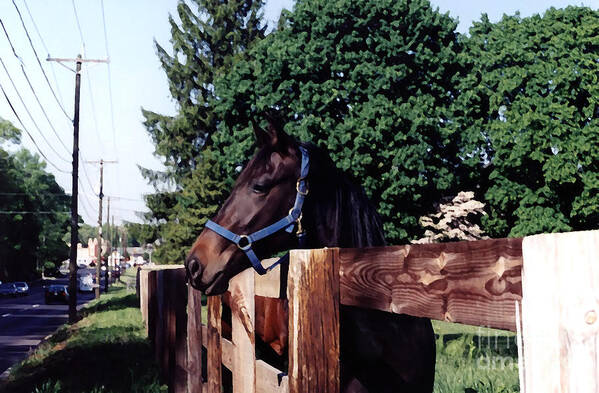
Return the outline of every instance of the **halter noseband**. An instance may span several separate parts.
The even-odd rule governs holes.
[[[282,257],[270,266],[265,268],[261,265],[260,261],[252,249],[252,244],[283,229],[287,232],[291,233],[296,222],[298,223],[297,237],[301,239],[304,234],[301,228],[302,208],[305,198],[308,194],[308,188],[306,179],[309,171],[309,156],[307,150],[300,145],[299,149],[302,155],[300,176],[296,184],[296,188],[297,192],[294,205],[287,216],[268,226],[249,235],[239,235],[232,232],[211,220],[208,220],[205,227],[215,232],[226,239],[236,244],[238,248],[246,254],[256,272],[261,275],[265,274],[283,261],[288,258],[288,255]]]

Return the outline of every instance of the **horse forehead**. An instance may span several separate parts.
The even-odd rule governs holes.
[[[263,168],[264,172],[269,173],[275,176],[286,173],[295,171],[295,163],[296,159],[290,155],[281,153],[276,151],[273,151],[268,153],[264,154],[264,158],[261,163],[257,162],[259,167]]]

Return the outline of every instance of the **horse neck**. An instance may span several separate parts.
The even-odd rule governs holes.
[[[315,172],[321,174],[310,183],[310,196],[307,201],[307,228],[310,248],[333,247],[357,247],[380,246],[385,245],[384,235],[380,218],[371,202],[367,198],[362,188],[353,184],[345,174],[333,167],[325,171],[315,167]]]

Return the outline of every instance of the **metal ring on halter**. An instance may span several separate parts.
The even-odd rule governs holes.
[[[296,187],[296,191],[302,196],[307,196],[309,192],[308,185],[307,187],[307,182],[305,178],[300,178],[297,180]],[[302,181],[306,181],[306,189],[305,191],[301,191],[300,186],[300,182]]]
[[[298,217],[295,221],[298,222],[302,220],[303,216],[302,212],[300,210],[300,213]],[[288,215],[292,215],[293,210],[294,212],[295,207],[292,207],[289,211]]]
[[[245,251],[251,249],[252,243],[250,239],[247,235],[240,235],[239,238],[238,242],[236,243],[237,247],[243,251]],[[247,245],[243,246],[240,244],[243,239],[244,239],[247,241]]]

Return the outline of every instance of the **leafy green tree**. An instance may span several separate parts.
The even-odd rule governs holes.
[[[191,172],[201,165],[203,150],[212,142],[210,137],[217,129],[218,122],[214,112],[215,95],[214,80],[218,75],[228,71],[237,57],[242,55],[251,44],[264,36],[265,26],[261,24],[263,0],[235,0],[224,2],[201,0],[180,1],[177,8],[180,25],[170,16],[172,54],[156,43],[157,53],[168,78],[171,94],[177,104],[178,110],[175,116],[166,116],[143,109],[144,124],[156,147],[155,154],[162,159],[166,167],[164,172],[142,169],[142,173],[156,189],[157,193],[147,197],[147,204],[152,212],[148,222],[159,227],[164,246],[164,253],[157,252],[157,259],[167,262],[181,261],[183,247],[189,247],[195,235],[190,228],[177,229],[178,218],[187,213],[176,210],[187,203],[178,204],[183,197],[181,190],[184,184],[191,176]],[[172,246],[180,252],[175,255],[165,249]]]
[[[149,243],[153,243],[158,237],[158,234],[156,226],[141,223],[125,222],[124,225],[124,229],[127,233],[128,246],[133,246],[135,247],[144,246]]]
[[[64,234],[70,231],[70,195],[65,194],[64,190],[56,182],[53,174],[45,171],[46,165],[37,155],[31,154],[28,150],[22,149],[14,155],[22,181],[24,191],[32,202],[36,211],[45,212],[35,215],[41,229],[38,238],[38,246],[36,251],[37,266],[41,266],[42,262],[46,260],[53,260],[59,262],[68,258],[68,248],[62,238]]]
[[[599,87],[597,80],[599,73],[599,42],[596,35],[599,30],[599,12],[580,7],[569,7],[565,9],[549,9],[543,16],[535,15],[531,17],[506,16],[498,23],[492,24],[485,15],[471,27],[469,37],[465,38],[465,60],[473,70],[463,79],[460,88],[463,93],[455,102],[455,126],[463,130],[463,158],[480,180],[479,199],[486,203],[489,215],[483,219],[483,229],[493,237],[520,236],[543,232],[595,229],[599,226]]]
[[[417,219],[433,210],[433,205],[444,195],[456,195],[461,166],[455,128],[448,127],[451,121],[450,105],[458,93],[457,84],[463,70],[458,58],[461,48],[453,19],[434,10],[426,0],[342,0],[336,1],[298,0],[293,13],[285,14],[278,30],[251,49],[249,60],[237,62],[216,84],[220,116],[223,120],[217,133],[212,136],[213,149],[223,166],[222,180],[236,177],[235,169],[251,155],[253,147],[250,119],[259,119],[262,111],[276,109],[282,117],[287,132],[304,140],[310,140],[329,151],[337,166],[359,179],[385,221],[385,230],[390,242],[404,242],[423,233]]]
[[[0,182],[2,186],[0,194],[0,280],[31,279],[36,275],[36,271],[43,268],[45,261],[59,261],[66,258],[68,250],[62,239],[64,234],[68,231],[69,215],[68,211],[69,200],[63,189],[56,183],[54,176],[45,170],[46,166],[37,156],[24,149],[11,153],[3,148],[2,144],[9,143],[17,146],[20,141],[20,131],[7,121],[0,119]]]

